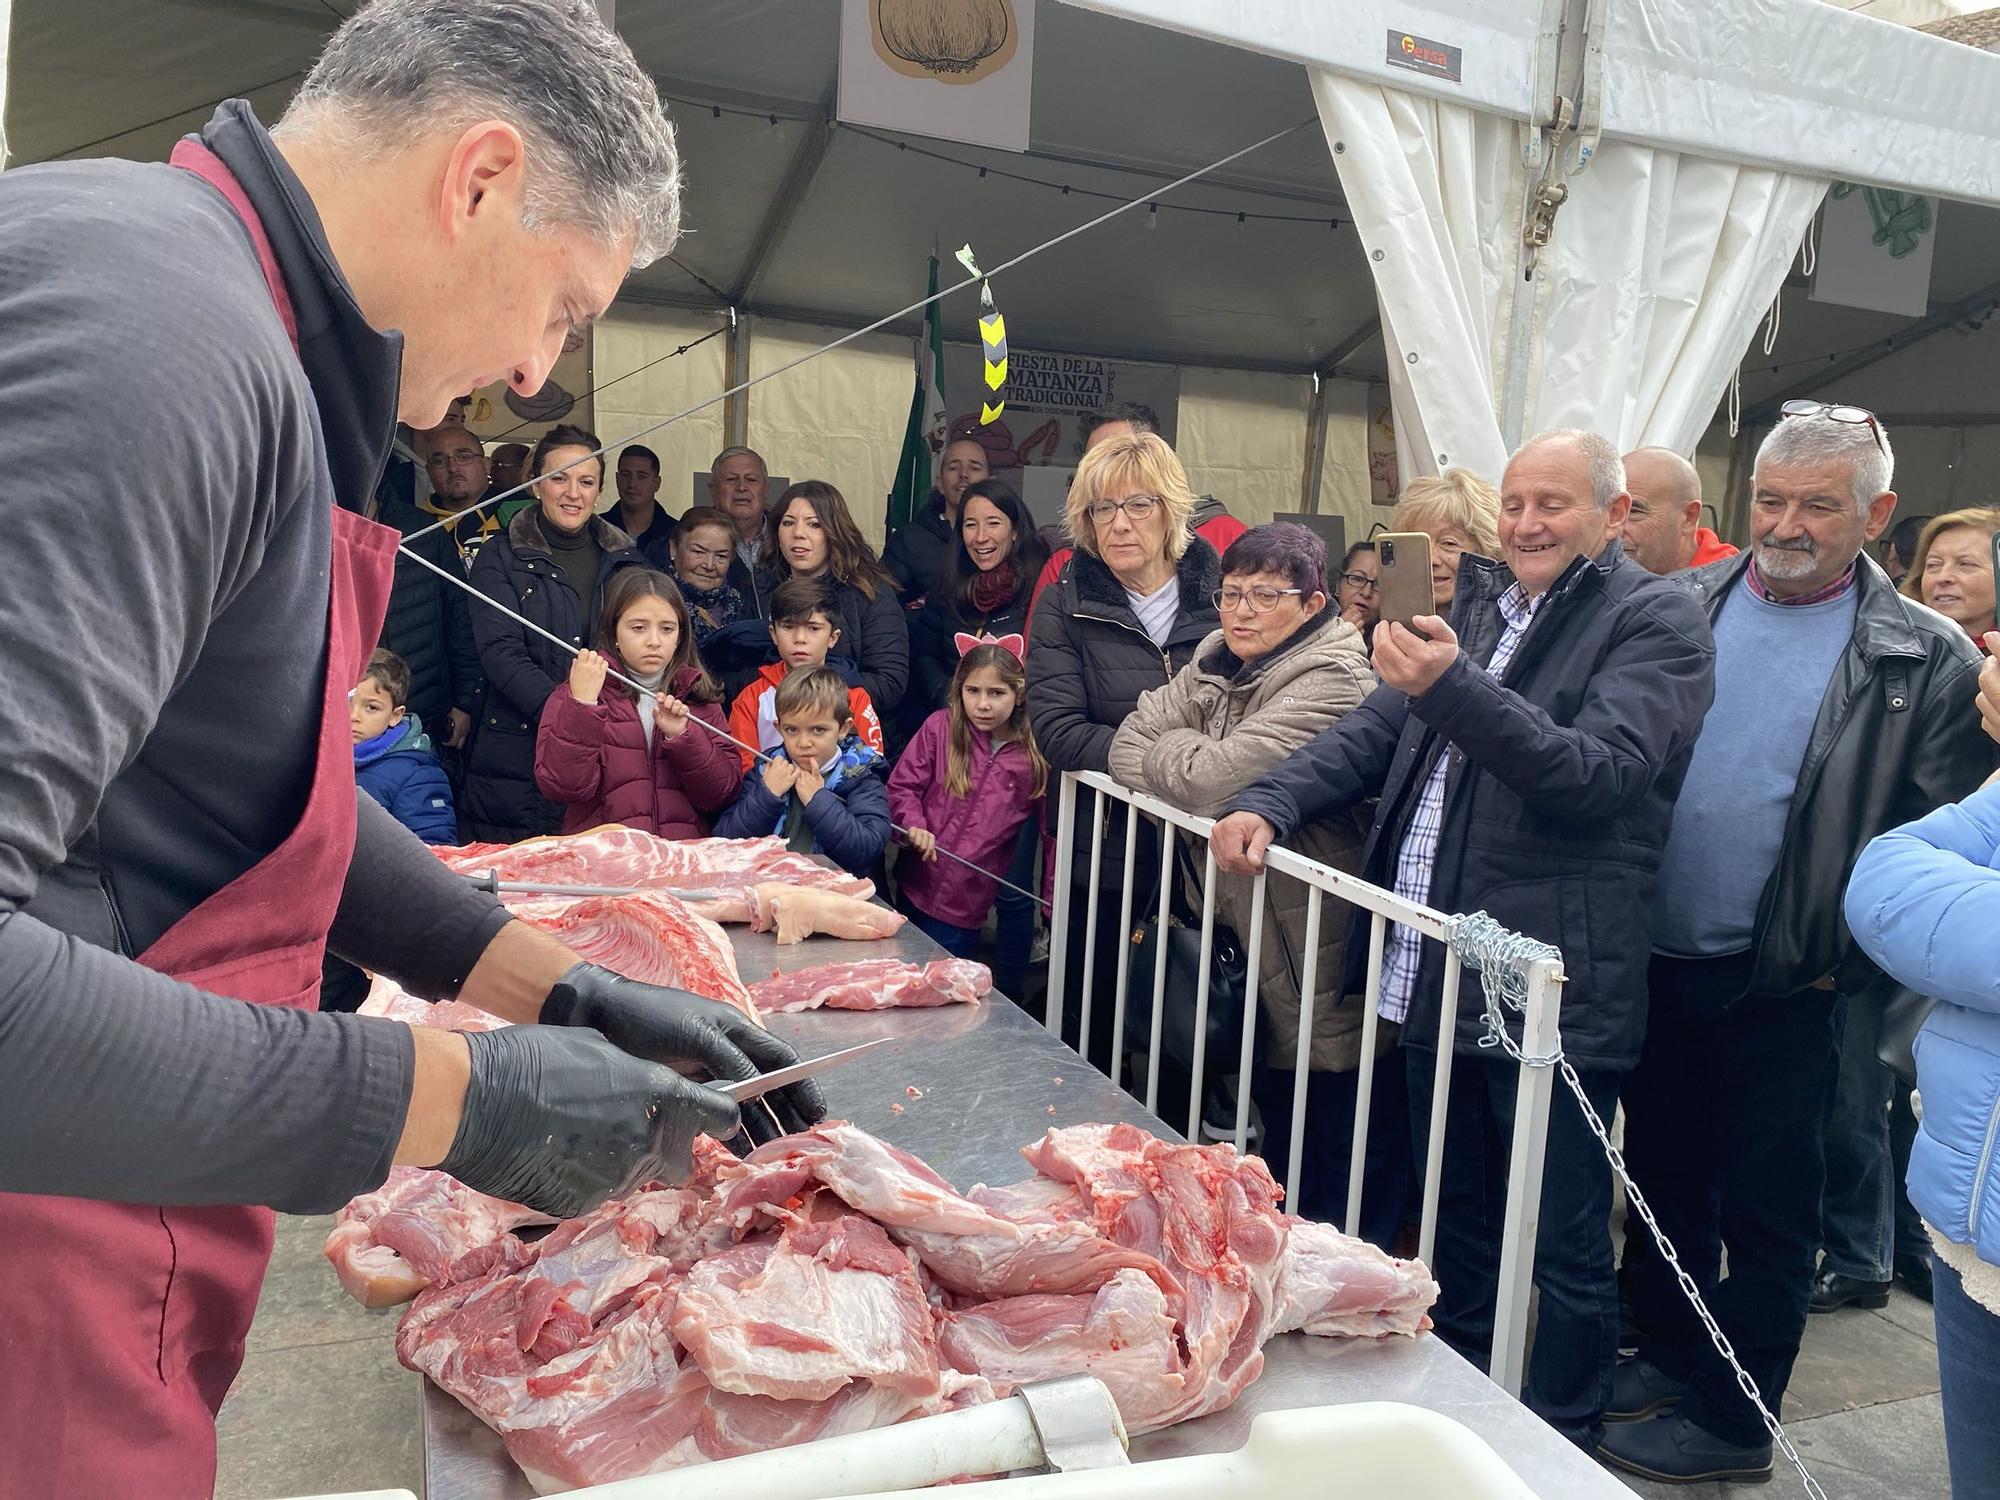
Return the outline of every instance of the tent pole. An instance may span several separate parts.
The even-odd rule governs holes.
[[[725,341],[725,388],[734,392],[723,400],[724,446],[748,446],[748,391],[735,389],[750,380],[750,316],[731,308],[731,329]]]
[[[1328,421],[1327,393],[1329,382],[1316,373],[1311,377],[1313,392],[1308,410],[1305,452],[1301,489],[1301,511],[1310,515],[1319,513]]]
[[[12,0],[0,0],[0,170],[7,166],[8,154],[5,132],[5,105],[7,90],[9,40]]]

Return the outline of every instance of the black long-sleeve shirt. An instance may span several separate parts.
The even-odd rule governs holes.
[[[205,994],[133,961],[179,919],[271,852],[295,827],[308,794],[322,704],[332,508],[370,495],[392,431],[401,341],[368,329],[331,258],[309,200],[245,105],[229,104],[204,132],[260,212],[296,311],[301,348],[294,354],[242,223],[212,187],[175,168],[112,162],[55,163],[0,175],[0,783],[0,1189],[159,1203],[256,1202],[296,1211],[328,1210],[385,1176],[409,1103],[413,1054],[407,1029],[389,1021],[260,1007]],[[355,858],[344,872],[333,948],[429,997],[452,993],[507,917],[468,889],[366,797],[358,798]],[[97,497],[86,523],[59,495]]]

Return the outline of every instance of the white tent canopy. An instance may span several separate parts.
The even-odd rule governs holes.
[[[1742,388],[1746,411],[1833,374],[1845,395],[1916,421],[1967,415],[1965,364],[1990,372],[1994,348],[1947,333],[1903,356],[1885,345],[1975,322],[2000,296],[2000,211],[1953,202],[1941,210],[1929,321],[1810,303],[1789,259],[1806,182],[1838,176],[2000,202],[2000,63],[1978,52],[1808,0],[1590,0],[1603,55],[1594,113],[1602,144],[1557,217],[1550,286],[1532,391],[1516,379],[1513,421],[1506,421],[1511,320],[1495,321],[1512,279],[1521,201],[1454,191],[1452,214],[1406,223],[1430,256],[1454,256],[1454,279],[1433,282],[1368,258],[1394,199],[1349,157],[1330,152],[1322,103],[1373,89],[1380,110],[1455,112],[1457,136],[1417,125],[1426,152],[1461,153],[1490,196],[1511,156],[1510,193],[1532,175],[1518,148],[1559,74],[1562,0],[1234,0],[1041,0],[1030,151],[1023,155],[832,126],[838,7],[829,0],[623,0],[619,27],[671,99],[688,158],[687,234],[674,257],[635,277],[621,301],[621,355],[636,365],[715,325],[726,302],[749,314],[758,348],[798,350],[915,300],[932,245],[969,242],[992,264],[1107,208],[1093,193],[1135,196],[1289,124],[1304,128],[1147,212],[1134,213],[1033,260],[998,288],[1019,346],[1155,360],[1207,371],[1203,427],[1232,484],[1264,474],[1263,514],[1312,491],[1325,453],[1305,436],[1316,411],[1307,374],[1379,381],[1433,350],[1439,386],[1402,405],[1411,462],[1492,460],[1519,427],[1574,420],[1683,446],[1700,427],[1780,277],[1785,325],[1773,358],[1750,357]],[[109,152],[157,159],[220,98],[241,93],[274,118],[348,0],[25,0],[15,8],[5,126],[15,162]],[[1464,48],[1461,85],[1387,67],[1391,26]],[[840,438],[894,455],[908,398],[878,399],[895,381],[883,372]],[[1440,342],[1429,307],[1397,294],[1394,356],[1379,335],[1377,289],[1398,277],[1456,298],[1456,331]],[[1351,493],[1341,503],[1368,518],[1359,386],[1340,388]],[[754,348],[723,362],[720,342],[663,369],[702,369],[712,391],[727,371],[772,367]],[[1588,265],[1575,261],[1595,217],[1626,220],[1625,235]],[[752,394],[752,430],[788,388],[813,379],[803,371]],[[965,296],[946,303],[947,336],[970,339],[974,308]],[[1910,366],[1949,346],[1954,378],[1912,379]],[[869,357],[886,373],[896,352],[878,341]],[[861,347],[828,358],[844,380]],[[679,389],[630,413],[673,410]],[[1342,114],[1335,136],[1363,128]]]
[[[1406,6],[1388,7],[1267,4],[1229,22],[1237,37],[1305,62],[1380,297],[1405,473],[1461,464],[1491,475],[1525,436],[1553,426],[1588,426],[1620,443],[1694,450],[1755,326],[1777,294],[1831,175],[1993,199],[2000,175],[2000,60],[1811,0],[1750,0],[1699,7],[1659,0],[1526,0],[1511,6]],[[1215,13],[1186,0],[1102,0],[1103,8],[1171,27],[1200,29]],[[1399,34],[1463,60],[1460,78],[1413,72],[1397,62]]]

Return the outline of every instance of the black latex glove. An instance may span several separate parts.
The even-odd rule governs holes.
[[[661,1065],[632,1056],[594,1033],[528,1026],[465,1033],[471,1060],[470,1080],[460,1124],[441,1169],[479,1191],[567,1219],[588,1211],[611,1196],[628,1192],[650,1177],[678,1184],[690,1175],[692,1142],[699,1133],[725,1139],[738,1129],[738,1110],[734,1101]]]
[[[740,1081],[799,1062],[797,1052],[732,1006],[684,991],[633,981],[595,964],[579,963],[565,973],[544,1002],[539,1019],[544,1025],[592,1028],[629,1053],[663,1063],[696,1062],[717,1080]],[[804,1079],[748,1104],[742,1111],[743,1125],[758,1143],[804,1129],[824,1118],[828,1107],[817,1085]]]

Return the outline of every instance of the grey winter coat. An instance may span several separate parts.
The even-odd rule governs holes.
[[[1216,816],[1227,801],[1360,704],[1376,686],[1360,632],[1328,609],[1306,623],[1284,644],[1261,660],[1243,664],[1228,648],[1220,630],[1206,637],[1192,661],[1164,686],[1146,693],[1111,741],[1109,770],[1117,780],[1199,816]],[[1308,891],[1302,883],[1279,876],[1266,881],[1267,914],[1258,989],[1275,1066],[1290,1068],[1295,1058]],[[1343,901],[1322,902],[1310,1066],[1317,1071],[1352,1071],[1359,1060],[1362,1007],[1336,1004],[1350,911]],[[1344,872],[1359,873],[1366,831],[1353,812],[1344,810],[1297,830],[1285,847]],[[1224,875],[1217,887],[1218,913],[1244,937],[1250,928],[1252,880]],[[1384,1026],[1383,1042],[1393,1039],[1394,1027]]]

